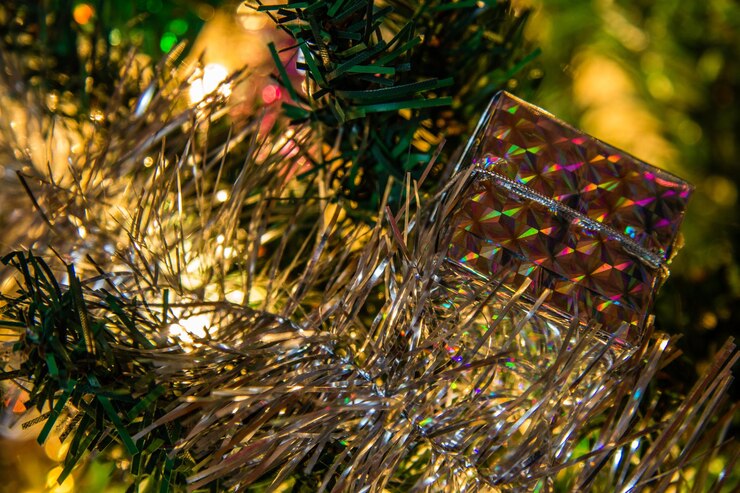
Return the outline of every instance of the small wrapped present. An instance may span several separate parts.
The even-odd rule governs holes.
[[[567,326],[573,317],[609,335],[619,334],[620,343],[633,344],[642,337],[656,290],[668,275],[667,265],[676,249],[678,231],[692,190],[691,185],[668,173],[643,162],[568,125],[543,110],[502,91],[496,96],[481,122],[462,164],[473,166],[471,179],[453,217],[453,231],[447,257],[472,288],[487,285],[501,302],[520,290],[518,295],[537,302],[538,315]]]

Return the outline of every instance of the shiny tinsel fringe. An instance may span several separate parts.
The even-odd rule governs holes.
[[[9,54],[1,54],[6,70],[0,74],[0,153],[2,160],[3,246],[6,256],[0,312],[4,333],[3,374],[10,390],[25,389],[45,425],[40,434],[58,433],[71,444],[65,463],[66,475],[88,450],[105,450],[112,441],[123,444],[134,460],[125,481],[140,481],[143,474],[178,488],[300,485],[308,491],[663,491],[722,491],[734,466],[738,448],[724,436],[738,405],[726,401],[737,353],[731,341],[719,350],[711,366],[685,397],[662,394],[659,375],[677,355],[672,339],[655,333],[639,346],[625,349],[589,326],[554,324],[536,301],[522,296],[525,286],[502,283],[475,284],[445,259],[452,215],[474,177],[463,171],[438,186],[435,194],[408,177],[403,198],[385,196],[374,224],[355,218],[352,205],[334,194],[338,165],[308,124],[292,125],[266,112],[237,118],[219,90],[195,106],[186,101],[188,77],[163,65],[156,80],[128,104],[131,81],[124,78],[110,105],[78,120],[49,114],[43,95],[27,87]],[[709,464],[718,456],[726,458],[722,472],[709,474]],[[15,428],[5,413],[5,432]]]

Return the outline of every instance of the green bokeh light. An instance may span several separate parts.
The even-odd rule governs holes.
[[[165,32],[162,37],[160,41],[160,49],[164,52],[169,52],[172,48],[177,42],[177,37],[174,33],[170,32]]]
[[[113,28],[115,29],[112,29],[109,35],[109,43],[113,46],[119,46],[122,40],[122,35],[121,31],[117,28]]]
[[[168,27],[169,31],[170,31],[179,36],[184,35],[187,31],[189,27],[187,22],[183,19],[174,19],[169,23]]]

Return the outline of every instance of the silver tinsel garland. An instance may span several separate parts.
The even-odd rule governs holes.
[[[197,105],[186,101],[189,79],[164,63],[135,101],[123,98],[135,83],[127,73],[109,108],[93,108],[86,119],[65,118],[49,111],[49,96],[27,87],[9,54],[1,54],[5,69],[0,74],[0,154],[3,250],[26,249],[50,263],[63,292],[73,288],[74,280],[64,264],[74,264],[88,313],[109,333],[110,358],[98,361],[120,372],[117,384],[139,402],[155,402],[161,414],[146,427],[138,414],[115,409],[119,424],[107,420],[105,434],[121,442],[127,432],[135,445],[162,428],[182,430],[172,447],[164,450],[162,482],[170,481],[166,466],[176,460],[189,464],[182,487],[197,489],[210,484],[234,491],[267,479],[270,488],[302,482],[320,491],[660,491],[721,491],[735,462],[728,460],[722,473],[709,478],[707,466],[718,453],[734,456],[724,435],[736,408],[725,401],[738,353],[729,341],[688,395],[679,399],[656,392],[656,376],[677,356],[670,336],[654,333],[636,347],[623,348],[574,322],[560,332],[535,315],[540,304],[521,295],[525,286],[509,286],[511,296],[495,297],[495,283],[470,286],[445,259],[453,214],[474,177],[470,168],[451,175],[432,194],[408,177],[401,205],[391,209],[387,192],[374,225],[354,220],[352,204],[338,199],[330,171],[332,155],[308,123],[292,127],[280,119],[269,126],[270,114],[229,120],[229,104],[218,89]],[[9,268],[2,272],[3,319],[17,321],[21,303],[13,295],[24,279]],[[56,420],[56,432],[71,440],[86,410],[68,402]],[[17,370],[25,355],[10,350],[15,341],[29,341],[28,326],[5,338],[4,371]],[[6,413],[7,431],[26,419]],[[31,390],[35,381],[18,377],[16,385]],[[143,341],[132,339],[132,325]]]

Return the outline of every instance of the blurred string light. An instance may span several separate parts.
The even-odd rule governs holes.
[[[69,441],[61,442],[59,436],[53,433],[44,444],[44,451],[49,459],[55,462],[59,462],[63,461],[70,447],[71,442]]]
[[[48,472],[46,479],[46,491],[49,493],[68,493],[74,491],[74,477],[70,474],[61,485],[56,481],[63,471],[63,466],[59,466],[55,467]]]
[[[166,32],[162,36],[160,40],[160,49],[165,53],[169,52],[177,43],[180,38],[186,34],[189,29],[189,25],[187,21],[183,19],[175,19],[168,23]]]
[[[82,3],[75,6],[73,10],[73,20],[80,25],[84,25],[90,22],[93,18],[95,14],[95,8],[89,4],[85,3]]]
[[[229,73],[228,69],[223,65],[216,63],[210,63],[203,68],[200,77],[195,78],[191,84],[189,90],[189,95],[190,101],[193,105],[197,105],[206,99],[206,97],[215,92],[220,96],[227,97],[231,94],[231,85],[223,82],[227,79]]]
[[[266,27],[268,20],[268,16],[264,15],[264,13],[258,12],[244,3],[242,3],[237,9],[237,19],[244,29],[251,31],[260,31]]]
[[[220,203],[222,203],[229,199],[229,192],[224,189],[220,189],[216,194],[216,200]]]
[[[112,29],[109,35],[109,42],[111,46],[119,46],[122,40],[122,35],[121,31],[117,28],[113,28],[115,29]]]
[[[174,19],[168,24],[169,31],[173,32],[175,35],[180,36],[184,35],[188,31],[189,27],[188,22],[183,19]]]
[[[213,18],[215,14],[215,8],[207,3],[202,3],[197,6],[196,12],[200,20],[207,21]]]
[[[279,100],[282,96],[282,92],[279,86],[275,84],[269,84],[262,89],[262,98],[265,104],[270,104],[274,102]]]
[[[160,40],[160,49],[165,53],[170,51],[174,46],[177,42],[177,35],[173,33],[168,31],[163,34]]]
[[[184,351],[189,352],[193,349],[193,345],[197,340],[206,338],[208,336],[214,336],[216,332],[216,327],[213,323],[212,314],[204,313],[182,317],[175,323],[171,324],[168,329],[169,335],[173,337],[183,349]]]

